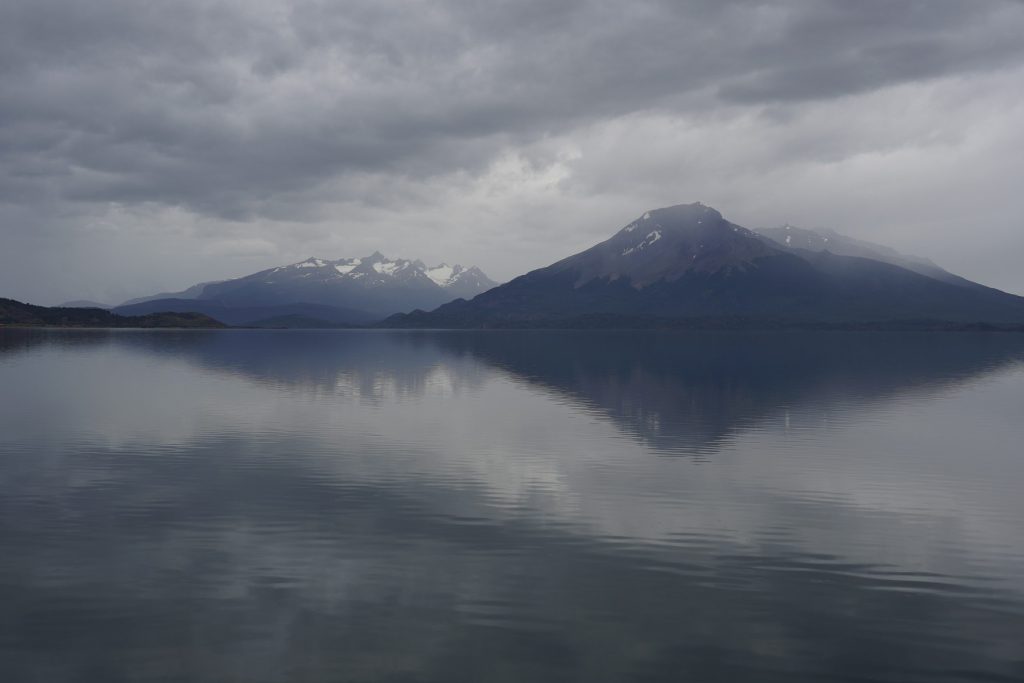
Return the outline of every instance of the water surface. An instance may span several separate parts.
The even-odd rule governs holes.
[[[0,668],[6,681],[1021,681],[1024,672],[1024,335],[990,334],[200,331],[0,331]]]

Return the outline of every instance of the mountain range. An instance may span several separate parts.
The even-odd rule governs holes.
[[[599,244],[468,299],[459,299],[429,312],[421,310],[393,316],[382,324],[388,327],[540,327],[686,325],[709,326],[834,326],[930,324],[1024,325],[1024,299],[955,276],[926,260],[829,232],[785,227],[756,232],[728,221],[716,210],[697,202],[649,211]]]
[[[330,260],[315,258],[228,280],[199,283],[185,290],[132,299],[112,309],[113,314],[128,316],[187,312],[208,316],[229,325],[257,327],[333,327],[356,326],[458,328],[521,327],[902,327],[959,328],[970,326],[1024,327],[1024,299],[959,277],[927,259],[823,229],[810,230],[789,225],[752,230],[728,221],[716,210],[698,202],[648,211],[603,242],[498,286],[478,268],[442,265],[429,268],[420,260],[388,259],[378,252],[365,257]]]
[[[290,327],[365,325],[395,313],[435,307],[457,298],[470,298],[496,285],[478,268],[444,264],[429,268],[420,260],[389,259],[376,252],[367,257],[330,260],[311,258],[294,264],[272,268],[239,278],[197,284],[181,292],[166,293],[130,300],[112,310],[120,315],[139,315],[157,312],[196,312],[205,314],[232,325]]]

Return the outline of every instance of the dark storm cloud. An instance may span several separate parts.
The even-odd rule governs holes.
[[[303,215],[322,184],[369,175],[413,179],[462,170],[480,172],[501,150],[605,119],[641,111],[687,112],[837,98],[900,83],[1000,68],[1024,61],[1024,12],[1018,3],[942,1],[674,2],[467,2],[195,2],[9,0],[0,9],[0,202],[35,204],[51,202],[173,205],[204,215],[233,218]]]

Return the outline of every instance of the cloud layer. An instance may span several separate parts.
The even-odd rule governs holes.
[[[84,296],[111,300],[238,274],[314,254],[335,258],[379,249],[391,255],[476,262],[500,279],[549,262],[605,236],[649,207],[701,199],[749,227],[786,221],[830,227],[925,255],[982,282],[1024,293],[1014,254],[1024,253],[1024,202],[1015,186],[1022,175],[1024,96],[1024,4],[1007,1],[718,1],[610,3],[594,0],[492,2],[273,1],[8,0],[0,11],[0,294],[47,303]]]

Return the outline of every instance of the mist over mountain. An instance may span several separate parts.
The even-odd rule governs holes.
[[[123,307],[157,300],[170,299],[186,300],[199,298],[205,287],[210,284],[222,281],[212,281],[199,283],[179,292],[163,292],[152,295],[134,298],[124,301],[119,306]]]
[[[58,305],[59,308],[88,308],[109,309],[113,307],[110,305],[90,300],[78,299],[80,300],[75,300],[64,302]]]
[[[421,311],[387,320],[386,325],[423,327],[560,326],[577,324],[580,317],[591,316],[591,324],[610,326],[633,323],[639,318],[742,320],[752,324],[835,324],[934,321],[961,323],[1021,324],[1024,320],[1024,299],[959,278],[928,262],[837,235],[795,231],[758,233],[728,221],[716,210],[697,202],[648,211],[607,240],[584,251],[524,275],[469,300],[454,301],[428,313]]]
[[[788,225],[775,228],[758,228],[756,232],[789,249],[816,252],[828,252],[839,255],[865,258],[891,264],[947,283],[973,287],[985,287],[953,274],[937,265],[927,258],[903,254],[890,247],[850,237],[826,228],[814,229],[806,229]]]

